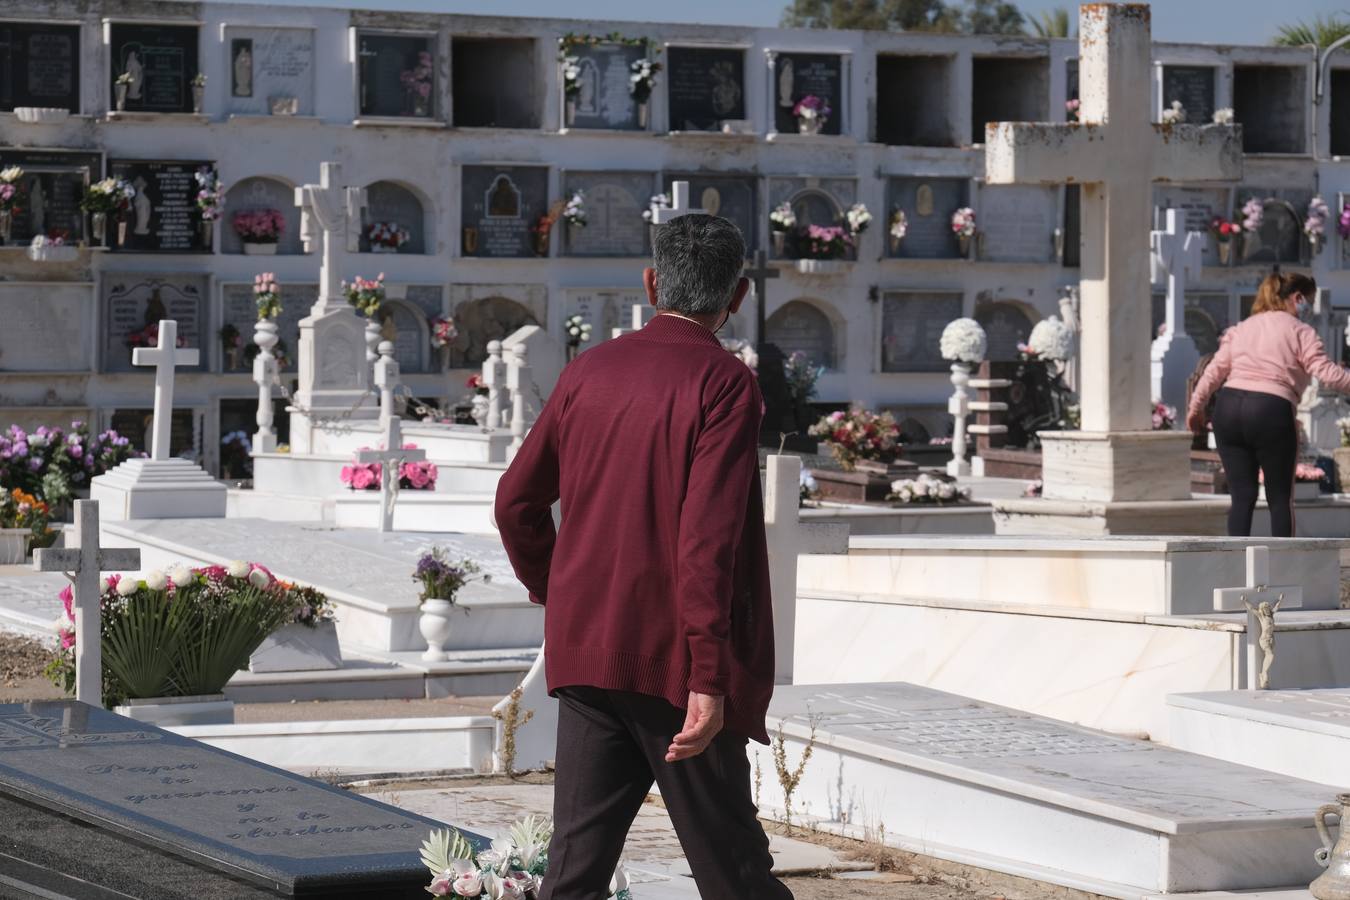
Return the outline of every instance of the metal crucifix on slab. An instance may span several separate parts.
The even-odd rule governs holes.
[[[1264,690],[1270,687],[1270,670],[1274,662],[1275,614],[1280,609],[1302,608],[1302,587],[1298,585],[1273,586],[1269,584],[1269,547],[1255,546],[1246,549],[1247,583],[1245,587],[1215,589],[1213,595],[1214,609],[1221,612],[1247,612],[1246,647],[1247,690]]]

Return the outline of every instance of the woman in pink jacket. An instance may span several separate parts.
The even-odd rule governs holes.
[[[1204,409],[1217,390],[1212,422],[1217,448],[1229,481],[1231,500],[1227,532],[1232,536],[1249,536],[1258,493],[1258,472],[1263,473],[1273,537],[1292,537],[1295,530],[1292,497],[1299,442],[1295,415],[1300,397],[1314,376],[1326,387],[1350,394],[1350,371],[1329,361],[1317,332],[1298,318],[1317,292],[1314,279],[1302,274],[1272,274],[1262,282],[1250,318],[1225,332],[1217,353],[1202,375],[1190,399],[1186,422],[1194,433],[1204,428]]]

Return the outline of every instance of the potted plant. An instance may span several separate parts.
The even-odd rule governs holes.
[[[890,218],[888,235],[891,254],[897,253],[907,233],[908,227],[907,216],[903,209],[896,208]]]
[[[971,207],[961,207],[954,212],[951,219],[951,227],[958,240],[961,258],[970,258],[972,240],[977,232],[976,214]]]
[[[278,209],[264,209],[246,210],[235,213],[231,222],[233,228],[242,243],[243,251],[247,255],[275,255],[278,249],[279,241],[285,229],[285,217]]]
[[[633,61],[630,65],[629,92],[638,106],[638,128],[647,129],[649,121],[649,101],[655,85],[655,74],[663,69],[661,63],[644,57]]]
[[[466,585],[475,580],[490,581],[490,574],[479,575],[479,566],[470,559],[451,564],[444,549],[434,546],[419,558],[412,578],[420,584],[419,596],[421,612],[419,620],[419,629],[429,646],[422,656],[425,661],[443,661],[449,656],[443,648],[449,637],[451,622],[449,615],[454,606],[458,592]]]
[[[432,109],[432,93],[434,69],[431,53],[419,50],[417,64],[411,69],[403,71],[399,77],[408,101],[408,107],[413,117],[430,117]]]
[[[81,209],[91,215],[91,233],[96,244],[106,247],[107,235],[106,225],[109,214],[118,214],[119,244],[125,242],[125,221],[121,216],[129,207],[136,194],[136,189],[122,178],[110,177],[92,184],[87,188],[81,201]]]
[[[11,237],[13,218],[14,214],[21,211],[18,202],[21,194],[19,182],[25,173],[20,166],[11,166],[0,170],[0,242],[8,243]]]
[[[133,80],[131,73],[124,72],[116,78],[114,85],[115,99],[115,104],[117,112],[124,112],[125,108],[128,91]]]
[[[357,276],[351,283],[342,282],[341,286],[348,303],[357,309],[363,316],[373,320],[381,305],[385,296],[384,273],[380,273],[373,281]]]
[[[1314,257],[1320,253],[1325,241],[1326,227],[1330,212],[1327,204],[1320,195],[1315,195],[1309,202],[1303,227],[1304,232],[1309,242],[1311,253]]]
[[[0,490],[0,565],[15,565],[24,563],[31,545],[48,543],[50,512],[49,506],[35,496],[16,487],[6,491]]]
[[[201,114],[203,109],[204,99],[204,93],[207,80],[207,76],[202,73],[198,73],[191,81],[192,94],[193,98],[193,110],[194,114]]]
[[[222,216],[225,205],[225,190],[217,171],[210,167],[201,167],[194,176],[198,186],[196,201],[199,216],[202,242],[204,248],[208,253],[213,250],[214,223]]]
[[[832,111],[825,99],[815,95],[808,94],[800,99],[793,107],[793,114],[797,120],[799,133],[807,135],[817,135],[828,120]]]
[[[278,583],[285,594],[287,604],[293,611],[289,620],[265,638],[249,658],[249,671],[255,673],[328,670],[341,668],[342,656],[337,633],[333,604],[324,593],[314,588],[282,581]]]
[[[785,254],[785,243],[787,235],[797,227],[797,220],[794,209],[789,201],[784,201],[772,210],[769,217],[772,236],[774,257],[781,257]]]
[[[1230,265],[1232,258],[1232,243],[1239,238],[1241,231],[1240,224],[1216,215],[1211,221],[1209,230],[1215,241],[1218,249],[1220,265],[1225,266]]]
[[[401,247],[407,244],[411,238],[410,233],[394,222],[375,222],[367,226],[366,233],[371,253],[398,253]]]

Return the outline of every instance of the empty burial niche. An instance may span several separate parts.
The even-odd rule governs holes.
[[[878,59],[877,86],[877,140],[882,144],[916,146],[953,146],[957,144],[950,116],[951,105],[949,93],[951,58],[940,56],[903,56],[881,55]]]
[[[537,86],[541,80],[535,71],[535,43],[533,39],[457,38],[452,41],[453,123],[455,127],[488,127],[533,129],[539,127],[541,99]]]
[[[1336,156],[1350,156],[1350,68],[1334,69],[1329,72],[1331,115],[1330,140],[1330,153]]]
[[[1307,71],[1304,67],[1264,65],[1234,65],[1233,93],[1235,120],[1243,126],[1243,150],[1248,153],[1300,154],[1306,152]]]
[[[971,139],[973,144],[984,144],[986,123],[1004,121],[1048,121],[1049,62],[1046,57],[1026,58],[977,58],[973,60],[972,130]]]

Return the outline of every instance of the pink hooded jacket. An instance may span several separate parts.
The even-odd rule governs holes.
[[[1287,312],[1271,311],[1254,315],[1225,332],[1218,351],[1200,379],[1191,397],[1188,412],[1193,414],[1204,409],[1215,392],[1222,386],[1280,396],[1297,406],[1312,377],[1316,377],[1324,386],[1340,392],[1350,393],[1350,370],[1330,362],[1322,342],[1313,328]]]

